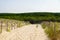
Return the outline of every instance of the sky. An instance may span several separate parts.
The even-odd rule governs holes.
[[[6,13],[4,12],[9,13],[16,13],[29,12],[60,12],[60,0],[0,0],[0,13],[4,13],[2,12]]]

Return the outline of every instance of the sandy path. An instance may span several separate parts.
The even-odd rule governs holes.
[[[29,25],[19,28],[16,29],[11,31],[12,32],[4,32],[1,34],[0,35],[0,40],[48,40],[47,36],[41,26],[42,25],[38,25],[38,27],[36,27],[36,24],[33,24]]]

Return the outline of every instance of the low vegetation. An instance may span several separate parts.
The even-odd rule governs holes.
[[[0,33],[2,33],[4,31],[10,32],[10,31],[15,29],[18,28],[22,27],[22,26],[30,24],[29,22],[21,21],[16,20],[4,19],[0,19]]]
[[[42,22],[42,24],[41,24],[45,31],[48,35],[48,37],[52,40],[58,40],[59,39],[60,40],[60,22]]]

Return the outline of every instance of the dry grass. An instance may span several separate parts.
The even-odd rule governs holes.
[[[0,19],[0,34],[2,31],[6,31],[10,32],[10,31],[23,26],[26,25],[31,24],[28,22],[20,21],[7,19]]]
[[[51,40],[58,40],[59,39],[60,40],[60,22],[43,22],[42,25],[45,30],[45,31],[48,35],[48,38],[49,36]]]

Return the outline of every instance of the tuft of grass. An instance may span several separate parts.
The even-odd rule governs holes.
[[[8,27],[6,31],[9,32],[11,31],[10,27]]]
[[[0,33],[2,33],[2,30],[0,30]]]

